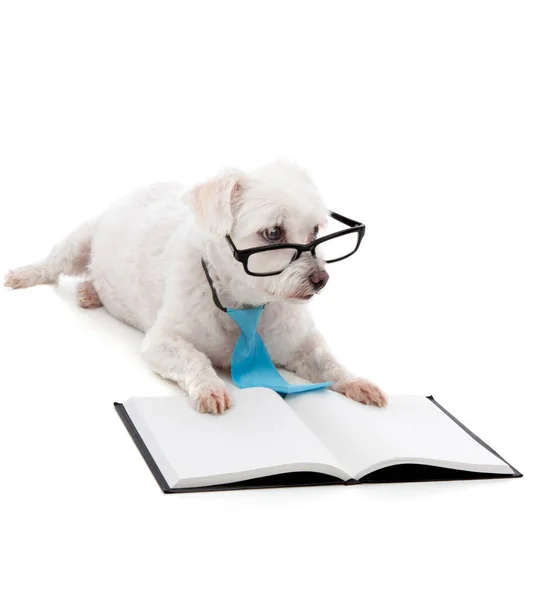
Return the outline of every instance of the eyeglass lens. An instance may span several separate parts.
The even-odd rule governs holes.
[[[247,267],[250,272],[257,274],[261,274],[278,272],[284,270],[292,261],[295,257],[297,253],[296,249],[287,248],[285,249],[276,249],[252,254],[248,257]]]
[[[326,241],[316,246],[315,251],[316,256],[325,261],[334,261],[345,257],[354,252],[356,248],[358,240],[358,234],[355,230],[346,234]]]

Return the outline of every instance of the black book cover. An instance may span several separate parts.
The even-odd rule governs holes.
[[[427,398],[432,402],[477,442],[508,465],[514,474],[501,474],[481,473],[441,467],[414,464],[396,465],[383,468],[366,476],[360,480],[341,481],[334,477],[322,474],[310,472],[299,472],[268,476],[220,485],[173,489],[169,487],[164,477],[128,414],[123,404],[119,403],[114,403],[115,408],[127,430],[160,487],[164,493],[176,493],[199,492],[263,488],[290,487],[326,485],[348,485],[368,483],[390,483],[486,479],[515,478],[522,477],[522,474],[513,467],[495,451],[459,421],[438,403],[431,395]]]

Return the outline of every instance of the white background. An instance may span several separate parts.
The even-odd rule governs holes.
[[[0,271],[39,259],[70,229],[128,190],[159,179],[197,182],[227,166],[250,168],[282,155],[307,167],[332,209],[367,223],[367,235],[357,256],[332,268],[329,288],[314,303],[315,316],[338,356],[353,370],[374,379],[390,393],[431,394],[526,475],[518,480],[292,489],[163,496],[111,407],[133,394],[174,394],[177,389],[150,374],[139,353],[141,334],[113,320],[103,310],[88,312],[76,307],[71,284],[1,293],[0,521],[4,598],[182,598],[303,598],[333,597],[424,598],[548,597],[552,591],[553,495],[546,490],[553,479],[555,293],[554,288],[554,9],[550,2],[138,2],[22,2],[3,2],[0,11]]]

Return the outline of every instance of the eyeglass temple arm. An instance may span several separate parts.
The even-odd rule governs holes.
[[[238,251],[230,236],[228,235],[226,235],[226,240],[231,249],[234,254]]]
[[[332,211],[329,212],[330,216],[348,226],[353,227],[357,226],[362,225],[362,223],[341,215]]]

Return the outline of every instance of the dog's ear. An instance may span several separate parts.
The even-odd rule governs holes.
[[[241,199],[242,189],[246,179],[244,174],[237,170],[230,170],[217,177],[209,180],[203,184],[197,186],[185,196],[185,200],[192,210],[198,224],[205,232],[214,237],[221,238],[230,233],[234,222],[234,215]]]

